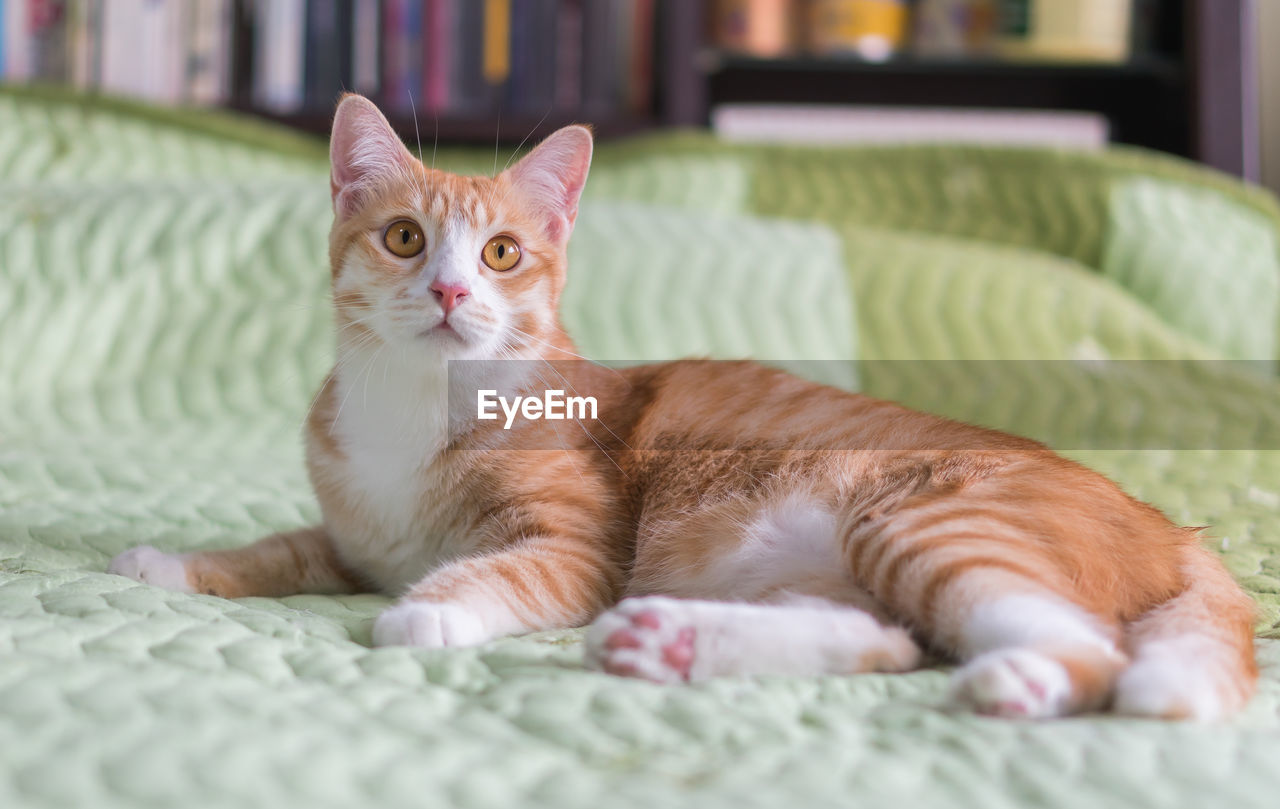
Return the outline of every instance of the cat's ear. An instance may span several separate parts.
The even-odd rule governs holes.
[[[579,199],[586,182],[593,149],[593,134],[587,126],[571,125],[558,130],[542,142],[509,171],[511,181],[523,191],[523,197],[538,208],[546,223],[548,236],[554,241],[565,241],[571,232],[577,215]]]
[[[335,113],[330,144],[331,191],[335,213],[342,220],[360,208],[362,190],[378,178],[403,172],[419,164],[404,145],[379,109],[371,101],[357,94],[347,94],[342,98]]]

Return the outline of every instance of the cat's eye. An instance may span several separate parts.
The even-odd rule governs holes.
[[[425,237],[421,228],[418,224],[410,220],[397,220],[388,226],[384,235],[384,244],[392,254],[402,258],[411,258],[421,253],[425,245]]]
[[[482,259],[485,265],[496,271],[507,271],[515,267],[521,257],[521,249],[514,239],[506,235],[501,235],[492,239],[487,243],[482,252]]]

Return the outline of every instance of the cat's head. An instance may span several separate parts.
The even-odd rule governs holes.
[[[566,275],[566,251],[592,155],[592,134],[585,126],[569,126],[554,133],[513,166],[492,178],[459,176],[428,168],[408,151],[375,105],[359,95],[346,95],[337,108],[331,139],[331,188],[335,218],[330,239],[330,256],[340,341],[347,345],[377,342],[430,359],[491,359],[528,355],[559,333],[557,306]]]

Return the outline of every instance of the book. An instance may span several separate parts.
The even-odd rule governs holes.
[[[82,89],[95,88],[100,85],[101,47],[101,22],[102,0],[73,0],[68,9],[67,33],[68,39],[68,56],[70,60],[70,79],[73,85]]]
[[[422,52],[423,73],[422,108],[435,116],[447,111],[451,102],[451,89],[453,67],[453,49],[457,44],[453,38],[456,3],[452,0],[425,0]]]
[[[481,117],[500,112],[502,85],[491,83],[486,74],[485,46],[488,3],[480,0],[464,0],[457,4],[453,22],[453,42],[457,44],[452,53],[449,112],[464,117]]]
[[[1116,63],[1126,61],[1131,53],[1131,34],[1133,19],[1133,0],[1004,0],[1001,7],[1003,36],[999,48],[999,54],[1007,58],[1040,60],[1092,61]]]
[[[305,9],[304,0],[273,0],[254,5],[255,14],[253,101],[258,107],[277,113],[295,112],[303,106],[305,99],[303,78],[304,74]]]
[[[818,55],[853,54],[870,61],[884,61],[902,49],[906,42],[909,18],[906,0],[810,0],[809,48]]]
[[[562,110],[573,110],[579,107],[582,97],[582,75],[584,38],[582,0],[559,0],[556,11],[556,32],[555,36],[553,92],[555,108]]]
[[[997,0],[920,0],[915,9],[912,38],[913,53],[918,56],[950,58],[989,54],[994,47],[998,31],[999,11]]]
[[[7,28],[8,20],[5,0],[0,0],[0,80],[3,80],[8,70],[8,65],[6,59],[8,39]]]
[[[66,23],[67,15],[67,0],[26,0],[26,34],[29,39],[26,55],[29,64],[27,76],[46,81],[60,82],[69,80],[70,76]]]
[[[628,37],[631,41],[630,60],[627,69],[626,91],[627,107],[630,112],[641,114],[648,112],[652,104],[654,69],[654,37],[656,20],[654,0],[633,0],[630,32]]]
[[[187,22],[186,43],[186,69],[184,99],[190,103],[201,105],[215,105],[227,103],[230,99],[232,43],[233,7],[231,0],[192,0]]]
[[[583,44],[581,113],[588,117],[605,117],[613,113],[618,106],[618,75],[619,64],[616,55],[616,30],[619,23],[619,4],[613,0],[584,0],[583,11]]]
[[[334,107],[341,93],[350,86],[353,38],[351,30],[352,12],[352,0],[310,0],[306,3],[303,82],[306,107],[317,110],[328,110]]]
[[[509,78],[511,67],[511,0],[483,0],[484,7],[482,31],[482,74],[486,82],[492,86],[501,85]]]
[[[190,6],[181,0],[110,0],[101,6],[101,40],[100,87],[108,92],[174,103],[182,100],[185,87],[185,53],[184,18]]]
[[[559,0],[533,0],[534,5],[531,35],[534,45],[529,56],[531,77],[531,85],[522,106],[527,112],[540,116],[549,114],[556,106],[556,88]]]
[[[711,37],[715,46],[725,51],[763,58],[777,58],[795,49],[796,15],[798,4],[788,0],[717,0],[713,8],[711,20]]]
[[[505,107],[516,113],[539,117],[550,112],[555,107],[557,24],[558,0],[512,0],[511,73],[506,89]]]
[[[351,89],[361,94],[372,97],[377,95],[381,86],[381,0],[353,0],[351,14],[352,48]]]
[[[384,102],[389,108],[402,112],[416,110],[421,106],[423,63],[424,0],[386,0],[383,11],[383,62],[384,66],[382,96]]]

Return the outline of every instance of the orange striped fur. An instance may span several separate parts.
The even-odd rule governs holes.
[[[408,153],[372,103],[349,95],[337,109],[332,150],[335,218],[330,245],[338,356],[305,425],[309,467],[324,525],[266,539],[244,549],[176,556],[141,547],[116,558],[112,570],[165,586],[229,597],[372,589],[401,597],[374,625],[374,642],[445,646],[479,643],[503,635],[588,624],[587,662],[611,673],[675,682],[725,674],[896,671],[916,666],[922,647],[963,662],[952,683],[955,699],[996,715],[1042,717],[1105,708],[1146,716],[1213,718],[1239,709],[1253,692],[1252,604],[1196,537],[1101,476],[1031,441],[954,422],[808,382],[750,362],[683,361],[612,371],[579,361],[556,313],[567,270],[565,254],[592,151],[589,130],[569,126],[496,178],[455,176],[428,168]],[[546,361],[518,383],[531,390],[549,383],[590,391],[600,401],[600,422],[533,422],[511,432],[492,422],[450,427],[445,387],[449,359]],[[406,259],[390,251],[385,234],[400,219],[420,226],[426,249]],[[519,243],[520,262],[510,271],[493,270],[481,258],[488,240],[505,233]]]

